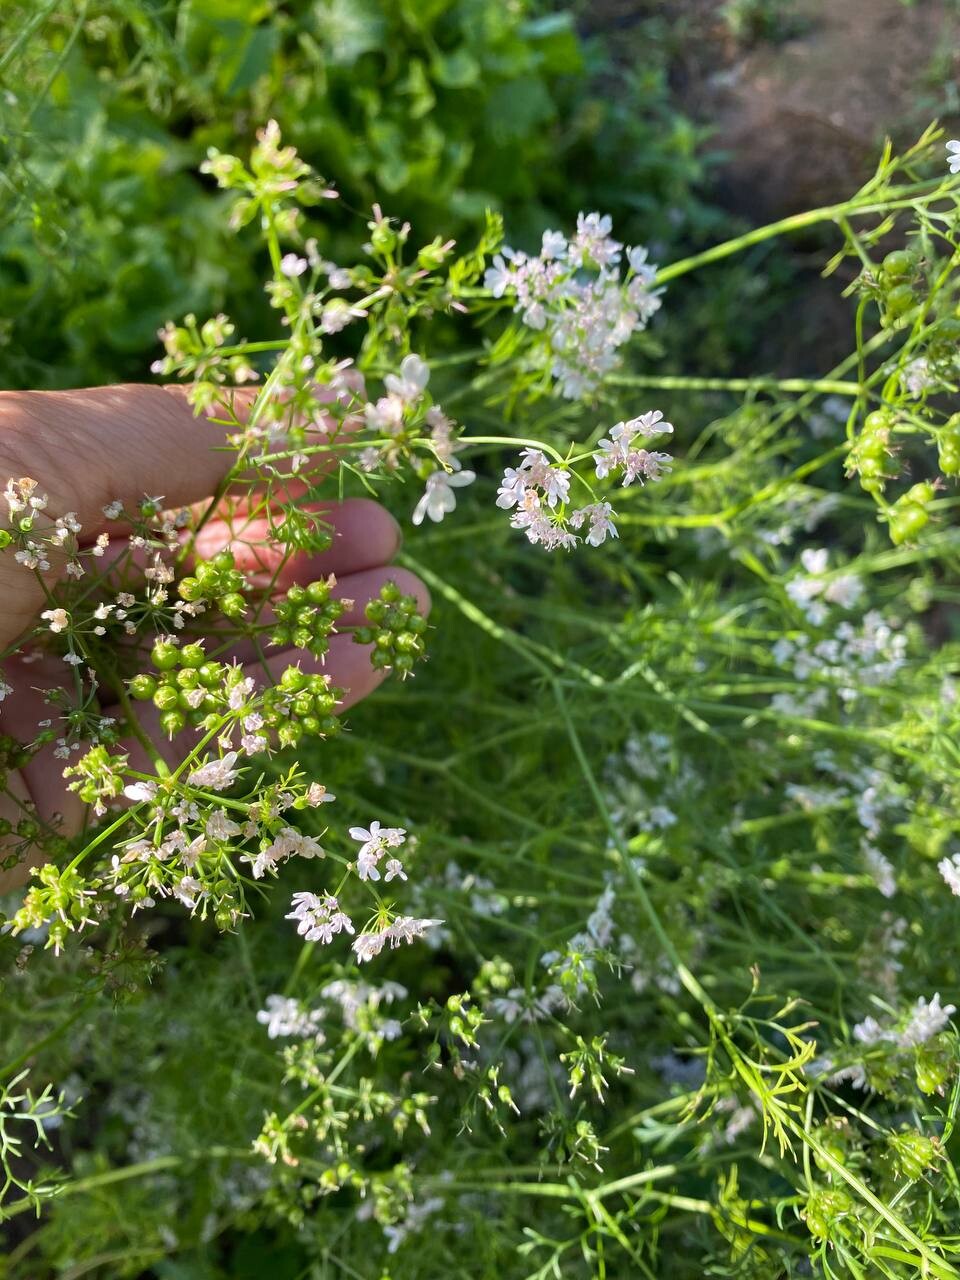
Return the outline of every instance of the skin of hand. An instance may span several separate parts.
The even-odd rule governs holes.
[[[208,501],[237,458],[234,451],[222,447],[229,429],[194,414],[182,388],[132,384],[70,391],[0,393],[0,487],[10,478],[32,477],[50,500],[44,515],[53,518],[73,510],[81,523],[80,546],[91,545],[103,531],[111,534],[110,555],[123,551],[123,536],[102,511],[118,498],[131,510],[146,496],[162,497],[165,508],[173,509]],[[417,598],[422,611],[429,610],[429,594],[418,578],[401,568],[387,568],[400,546],[400,526],[381,505],[364,497],[311,505],[332,528],[332,546],[321,554],[294,553],[276,576],[275,591],[335,574],[336,595],[355,603],[340,621],[345,625],[362,624],[364,606],[388,579]],[[37,735],[38,723],[56,713],[44,700],[43,691],[70,683],[70,669],[56,655],[40,654],[26,664],[18,654],[0,667],[13,692],[0,703],[0,733],[28,743]],[[269,582],[289,552],[270,541],[266,521],[255,513],[245,520],[235,503],[227,510],[218,508],[203,527],[196,544],[197,558],[210,558],[229,545],[238,565],[255,584]],[[86,806],[66,788],[62,774],[66,762],[53,756],[53,745],[42,748],[22,770],[10,774],[6,786],[21,800],[35,805],[38,818],[70,836],[82,828]],[[278,676],[291,662],[329,675],[333,685],[345,690],[339,710],[352,706],[374,690],[386,674],[371,668],[368,649],[346,635],[334,635],[323,663],[300,650],[271,652],[266,665]],[[0,650],[7,649],[28,630],[48,603],[37,577],[6,554],[0,556]],[[171,752],[151,706],[141,703],[142,722],[159,751]],[[262,665],[242,642],[220,658],[249,665],[251,675],[263,677]],[[132,768],[152,769],[142,745],[129,739],[111,749],[128,751]],[[28,879],[29,862],[0,874],[0,893],[13,889]],[[24,811],[6,792],[0,798],[0,815],[16,823]],[[240,415],[254,393],[237,392],[234,408]],[[101,698],[103,715],[118,715],[106,690]],[[56,562],[46,576],[48,588],[58,579]]]

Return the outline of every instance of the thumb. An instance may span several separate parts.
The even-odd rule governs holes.
[[[165,507],[187,505],[211,494],[235,461],[234,452],[224,446],[232,428],[215,420],[234,416],[225,411],[196,416],[186,399],[187,387],[128,384],[66,391],[0,393],[0,465],[11,475],[30,475],[50,497],[49,511],[54,516],[75,510],[86,532],[97,532],[104,522],[102,507],[118,499],[131,509],[144,495],[163,496]],[[244,416],[255,391],[229,391],[234,413]]]
[[[144,496],[162,497],[164,506],[176,507],[198,502],[214,492],[237,458],[226,442],[234,427],[227,419],[245,415],[256,390],[226,390],[234,410],[196,417],[186,397],[187,388],[129,384],[97,388],[48,392],[20,391],[0,392],[0,489],[8,478],[32,477],[49,500],[44,516],[51,520],[69,511],[76,512],[86,540],[100,532],[108,524],[102,508],[117,500],[132,511]],[[0,647],[24,631],[43,604],[44,588],[34,575],[5,554],[0,555],[0,596],[5,602],[0,624]],[[54,581],[63,568],[52,557],[48,581]]]

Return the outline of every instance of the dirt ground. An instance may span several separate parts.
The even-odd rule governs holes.
[[[918,0],[909,8],[900,0],[795,0],[786,7],[796,34],[780,43],[764,41],[744,50],[716,31],[721,3],[699,0],[690,10],[701,31],[701,49],[712,49],[715,66],[680,68],[682,96],[691,113],[715,127],[717,144],[727,153],[722,182],[724,201],[744,213],[761,221],[844,197],[868,176],[884,135],[911,141],[952,96],[960,74],[960,11],[946,0]]]
[[[737,41],[723,15],[724,0],[597,0],[590,5],[588,26],[623,36],[624,57],[637,57],[628,32],[639,17],[658,16],[677,37],[672,82],[685,111],[712,130],[711,148],[718,156],[711,198],[755,225],[850,196],[871,173],[885,135],[902,144],[915,140],[934,117],[960,131],[960,1],[952,0],[788,0],[779,2],[785,20],[771,38]],[[790,244],[798,279],[784,322],[743,372],[807,373],[828,367],[849,350],[850,306],[839,297],[845,279],[821,280],[820,269],[833,244],[821,234]]]

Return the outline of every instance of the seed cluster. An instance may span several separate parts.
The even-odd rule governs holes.
[[[331,598],[336,581],[332,575],[326,580],[317,580],[305,586],[296,584],[290,587],[284,599],[275,602],[274,607],[277,623],[271,635],[271,644],[286,647],[293,646],[321,657],[329,650],[329,638],[337,621],[351,605],[349,601]]]
[[[374,645],[370,663],[377,669],[394,669],[404,676],[411,672],[416,661],[423,657],[425,650],[423,636],[427,627],[426,619],[418,612],[418,604],[415,596],[403,594],[395,582],[389,580],[381,589],[378,598],[370,601],[364,612],[371,626],[357,628],[356,635],[357,642]]]

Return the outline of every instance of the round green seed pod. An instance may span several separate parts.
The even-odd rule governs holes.
[[[218,607],[224,615],[234,620],[238,619],[244,615],[247,607],[245,598],[238,592],[234,591],[218,597]]]
[[[129,684],[131,696],[138,701],[151,700],[158,687],[156,679],[151,674],[143,673],[132,678]]]
[[[894,279],[899,279],[910,275],[915,267],[915,258],[908,250],[902,249],[889,252],[883,260],[882,269],[885,276]]]
[[[180,652],[180,665],[185,668],[198,668],[203,665],[206,660],[206,655],[202,646],[198,643],[190,643],[183,647]]]
[[[152,698],[153,704],[160,710],[165,712],[179,707],[181,699],[180,691],[173,684],[163,684],[158,687]]]
[[[151,661],[156,668],[161,671],[169,671],[178,665],[179,651],[177,646],[168,641],[158,641],[151,650]]]
[[[180,710],[168,710],[163,712],[160,718],[160,724],[164,733],[170,738],[184,729],[187,723],[185,714]]]

